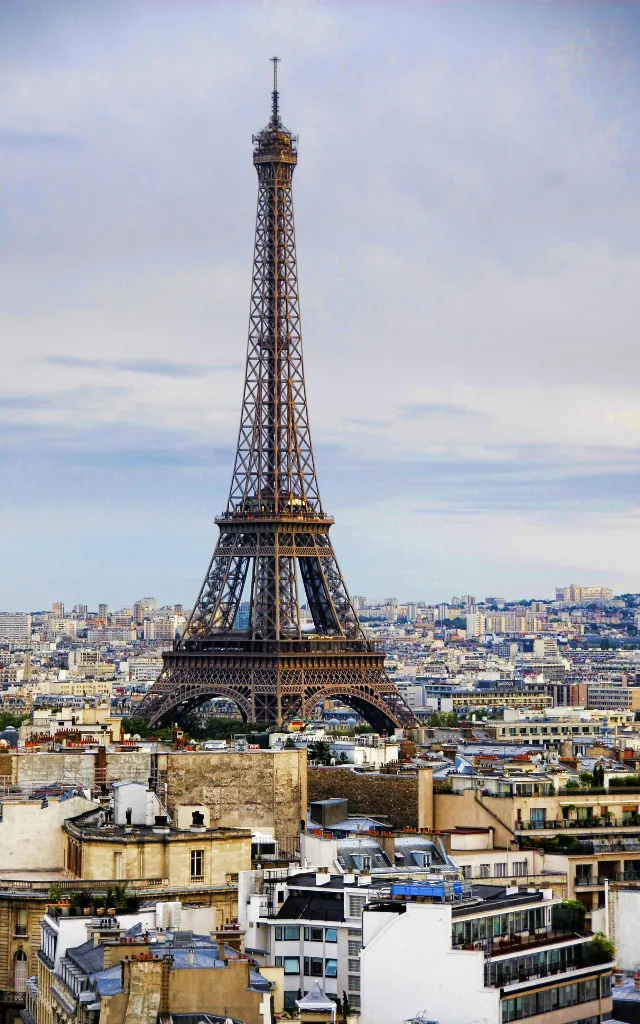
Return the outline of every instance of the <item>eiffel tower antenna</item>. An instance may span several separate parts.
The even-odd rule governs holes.
[[[272,103],[272,116],[271,121],[274,128],[278,123],[279,118],[278,107],[279,97],[277,79],[277,66],[281,59],[276,56],[274,56],[271,60],[273,64],[273,80]]]
[[[163,657],[163,671],[138,710],[153,726],[173,721],[190,708],[218,696],[233,699],[245,720],[276,725],[294,717],[310,717],[320,701],[335,698],[345,702],[381,731],[415,723],[415,719],[384,671],[384,649],[365,635],[345,585],[330,537],[333,520],[322,507],[311,439],[304,372],[291,178],[297,162],[297,138],[281,123],[277,82],[278,58],[273,57],[274,72],[271,117],[266,127],[253,136],[253,160],[258,176],[258,199],[245,380],[237,446],[226,510],[216,519],[220,536],[182,638]]]

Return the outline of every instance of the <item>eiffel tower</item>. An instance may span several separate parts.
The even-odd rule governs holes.
[[[253,160],[258,176],[258,196],[248,346],[243,401],[234,470],[226,511],[215,520],[221,532],[203,583],[183,635],[163,657],[163,671],[143,701],[138,712],[155,726],[175,720],[188,710],[218,695],[234,700],[245,720],[276,725],[296,717],[309,718],[319,702],[333,697],[347,704],[380,731],[415,724],[413,715],[384,671],[384,649],[365,635],[341,575],[329,534],[334,520],[322,509],[310,433],[303,365],[291,178],[297,162],[297,139],[281,122],[277,84],[277,58],[273,58],[274,76],[270,121],[253,139]],[[239,625],[239,609],[244,596],[249,607],[248,622]],[[303,593],[308,614],[302,615]]]

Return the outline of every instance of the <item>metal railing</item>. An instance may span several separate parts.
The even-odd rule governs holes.
[[[474,940],[470,943],[452,942],[453,948],[482,949],[488,957],[546,946],[553,943],[584,938],[579,932],[562,929],[541,928],[533,932],[511,933],[506,935]]]
[[[516,821],[514,828],[518,831],[553,830],[597,829],[602,828],[611,830],[625,828],[640,829],[640,819],[636,822],[626,822],[606,821],[600,818],[586,819],[551,819],[544,822],[530,821]]]

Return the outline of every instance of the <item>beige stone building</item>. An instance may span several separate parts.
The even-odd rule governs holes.
[[[66,839],[64,866],[68,874],[87,880],[114,880],[126,883],[145,880],[170,889],[188,890],[192,888],[236,886],[239,871],[251,869],[251,833],[250,829],[211,828],[204,824],[194,826],[190,815],[189,824],[181,827],[163,821],[159,824],[118,824],[107,820],[103,809],[89,811],[65,822],[63,828]],[[207,809],[203,806],[186,808],[203,821],[207,820]]]

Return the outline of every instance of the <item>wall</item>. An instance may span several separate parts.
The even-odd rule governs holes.
[[[97,804],[80,796],[64,800],[49,798],[47,807],[42,807],[40,800],[13,802],[5,801],[2,806],[2,817],[0,821],[0,878],[3,871],[28,871],[42,869],[61,869],[64,865],[64,851],[67,843],[61,827],[64,820],[94,808]]]
[[[274,833],[279,840],[299,836],[302,819],[306,819],[307,787],[306,750],[240,752],[178,752],[158,755],[161,801],[166,797],[170,810],[180,803],[203,803],[209,808],[212,826],[250,827]],[[55,782],[86,788],[96,786],[96,758],[94,754],[76,751],[56,753],[24,753],[0,754],[0,774],[11,778],[13,784],[29,786]],[[149,751],[107,752],[106,775],[107,784],[114,781],[138,781],[147,783],[151,773],[151,755]]]
[[[82,878],[87,879],[104,880],[119,877],[124,880],[146,878],[166,879],[169,887],[196,888],[203,885],[227,885],[227,875],[250,869],[251,863],[251,839],[248,833],[219,838],[205,833],[187,833],[183,837],[170,832],[166,837],[151,835],[141,841],[132,836],[130,840],[117,837],[106,839],[84,838],[80,840],[82,847]],[[190,870],[191,849],[204,849],[204,882],[192,882]],[[116,866],[119,862],[121,873],[116,875]],[[79,842],[75,837],[68,837],[69,842]]]
[[[435,819],[435,829],[453,828],[460,826],[494,828],[494,848],[509,848],[513,838],[512,834],[499,816],[499,812],[507,809],[500,806],[502,804],[510,804],[512,801],[495,799],[492,804],[498,804],[498,813],[488,806],[489,801],[483,797],[485,805],[477,800],[473,789],[468,789],[458,794],[436,791],[434,795]]]
[[[260,1010],[263,994],[259,992],[249,990],[249,960],[230,960],[226,967],[219,968],[187,970],[172,970],[170,974],[169,991],[169,1005],[171,1013],[208,1013],[225,1015],[248,1024],[262,1024]]]
[[[500,1017],[499,989],[484,989],[484,952],[451,950],[451,907],[446,905],[408,904],[404,914],[367,911],[363,913],[363,949],[361,955],[361,977],[362,995],[361,1024],[387,1024],[391,1021],[408,1020],[427,1008],[429,1018],[449,1024],[466,1024],[483,1019],[488,1024],[498,1024]]]
[[[640,950],[638,944],[638,922],[640,918],[640,891],[625,889],[616,890],[612,888],[609,892],[609,934],[615,944],[617,965],[622,971],[631,970],[636,971],[640,966]]]
[[[278,839],[299,837],[301,822],[306,818],[307,794],[306,750],[241,752],[205,752],[160,754],[158,760],[160,779],[166,782],[167,805],[171,813],[178,804],[204,803],[209,809],[211,826],[246,827],[273,832]]]
[[[358,774],[344,768],[309,768],[309,801],[340,797],[348,799],[349,814],[366,814],[375,817],[380,816],[391,825],[402,827],[427,828],[433,825],[432,769],[421,769],[412,775]]]

